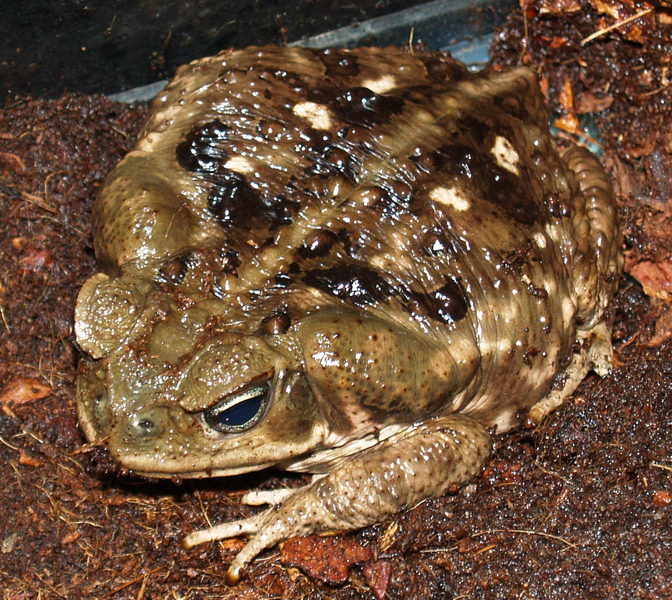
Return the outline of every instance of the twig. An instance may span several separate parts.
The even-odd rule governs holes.
[[[20,452],[20,448],[14,446],[9,443],[1,436],[0,437],[0,443],[1,443],[13,450]]]
[[[48,202],[48,186],[50,181],[54,176],[59,175],[67,175],[67,171],[54,171],[49,174],[45,179],[44,186],[44,198],[45,204],[49,205]]]
[[[55,208],[46,203],[41,197],[31,194],[27,192],[21,191],[20,193],[22,198],[27,201],[50,213],[57,214],[58,212]]]
[[[132,585],[139,582],[144,579],[153,574],[163,569],[165,567],[161,566],[138,577],[132,580],[125,583],[106,594],[103,598],[108,598],[114,595]]]
[[[203,502],[200,494],[198,490],[194,490],[194,494],[196,495],[201,510],[204,518],[208,527],[211,528],[213,527],[212,523],[209,517]]]
[[[648,14],[654,10],[653,8],[648,8],[637,13],[621,21],[619,21],[606,28],[597,31],[583,39],[580,43],[581,46],[584,46],[597,38],[623,26]]]
[[[645,93],[641,94],[641,97],[648,97],[659,93],[663,91],[672,85],[672,82],[667,82],[669,83],[665,84],[658,88]]]
[[[12,331],[8,322],[3,305],[0,305],[0,314],[2,318],[3,323],[8,333],[12,334]]]
[[[566,545],[566,549],[577,547],[577,545],[559,536],[542,532],[532,530],[512,529],[493,529],[479,532],[469,536],[465,539],[472,539],[486,535],[497,533],[516,533],[539,536],[561,542]],[[451,548],[440,548],[421,550],[420,553],[428,553],[455,550],[458,546],[456,545]],[[492,545],[480,550],[483,551],[492,549],[495,545]]]

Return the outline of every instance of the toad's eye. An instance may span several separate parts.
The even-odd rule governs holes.
[[[244,431],[255,425],[261,418],[265,412],[270,394],[270,382],[265,382],[264,384],[250,388],[236,395],[227,397],[214,406],[204,411],[203,416],[205,422],[210,428],[223,433],[232,433]]]

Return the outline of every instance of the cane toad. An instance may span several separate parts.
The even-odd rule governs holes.
[[[547,128],[548,116],[532,70],[473,73],[448,56],[391,49],[323,50],[266,47],[226,52],[188,64],[156,99],[136,146],[110,175],[94,208],[93,235],[100,271],[85,283],[77,301],[75,333],[86,356],[79,370],[77,398],[80,422],[89,441],[100,441],[123,466],[145,476],[194,478],[231,475],[271,467],[320,474],[303,489],[250,494],[246,501],[278,505],[252,517],[189,535],[187,545],[245,534],[252,537],[228,569],[231,583],[260,551],[294,535],[361,528],[474,478],[489,458],[491,432],[504,432],[526,420],[537,421],[569,396],[591,368],[604,374],[612,363],[608,306],[621,270],[620,235],[610,184],[597,159],[577,146],[559,154]]]

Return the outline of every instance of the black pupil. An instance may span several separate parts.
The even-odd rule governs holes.
[[[265,385],[258,388],[258,393],[247,399],[243,400],[224,410],[214,407],[205,413],[205,419],[208,425],[214,429],[221,431],[239,430],[249,424],[254,424],[256,421],[268,390],[268,386]]]

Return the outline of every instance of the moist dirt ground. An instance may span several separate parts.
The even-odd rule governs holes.
[[[77,290],[95,268],[90,231],[91,206],[108,172],[132,146],[148,107],[120,105],[102,97],[68,96],[53,100],[18,99],[0,110],[0,588],[3,600],[90,599],[323,598],[338,599],[672,599],[672,271],[672,12],[665,1],[561,0],[550,3],[529,1],[511,16],[493,44],[493,69],[524,63],[538,69],[561,144],[580,139],[580,127],[589,120],[616,190],[626,238],[626,270],[614,305],[616,366],[605,379],[591,374],[568,401],[538,427],[497,438],[494,456],[479,480],[452,495],[424,503],[377,526],[345,535],[295,539],[261,554],[240,584],[230,589],[223,581],[228,563],[244,543],[238,539],[182,550],[180,540],[193,529],[251,514],[237,499],[247,490],[300,485],[303,478],[272,471],[224,480],[155,482],[119,475],[85,447],[75,416],[74,383],[79,353],[72,340],[72,313]]]

